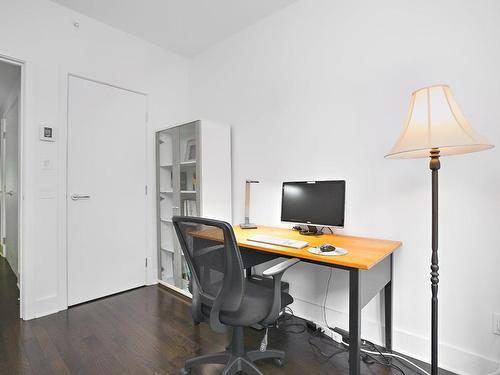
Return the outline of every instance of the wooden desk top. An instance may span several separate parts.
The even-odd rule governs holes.
[[[324,234],[320,236],[308,236],[302,235],[297,231],[290,229],[264,226],[260,226],[256,229],[242,229],[237,225],[233,225],[234,232],[239,246],[298,258],[311,260],[320,263],[333,264],[353,268],[368,270],[388,256],[401,246],[403,242],[341,235]],[[247,238],[256,234],[263,234],[297,240],[303,240],[309,242],[309,246],[299,249],[248,241]],[[330,244],[347,250],[348,254],[340,256],[325,256],[313,254],[307,250],[311,247],[316,247],[324,244]]]
[[[242,247],[301,259],[305,259],[319,263],[328,264],[333,264],[353,268],[368,270],[391,254],[402,245],[402,242],[341,235],[324,234],[320,236],[306,236],[302,235],[297,231],[290,229],[265,226],[260,226],[256,229],[242,229],[237,225],[233,225],[234,231],[238,245]],[[309,242],[309,246],[301,249],[297,249],[269,244],[250,241],[246,240],[254,234],[263,234],[297,240],[303,240]],[[324,244],[330,244],[348,250],[348,254],[340,256],[325,256],[313,254],[308,251],[309,247],[314,247],[323,245]],[[198,232],[196,236],[210,239],[216,239],[207,230],[202,233]]]

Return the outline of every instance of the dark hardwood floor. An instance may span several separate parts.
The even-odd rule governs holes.
[[[75,307],[53,315],[25,322],[18,319],[19,310],[15,277],[3,258],[0,258],[0,374],[177,374],[186,359],[199,354],[223,350],[228,342],[228,334],[213,334],[205,323],[195,327],[191,320],[189,303],[158,286],[144,287]],[[310,333],[290,334],[274,329],[270,331],[269,346],[287,351],[287,365],[283,368],[276,368],[271,361],[262,361],[259,366],[265,375],[347,374],[347,353],[341,353],[327,361],[315,354],[308,342]],[[376,364],[368,365],[362,364],[362,374],[399,374],[397,370],[391,370]],[[245,342],[249,348],[257,348],[263,333],[248,328]],[[214,375],[220,374],[220,366],[208,366],[192,374]],[[315,341],[326,353],[339,350],[316,337]],[[408,375],[418,373],[395,361]]]

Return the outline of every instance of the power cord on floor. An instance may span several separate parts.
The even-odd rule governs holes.
[[[275,328],[283,332],[290,334],[300,334],[305,332],[307,328],[305,324],[297,323],[285,323],[291,320],[293,321],[294,315],[293,310],[287,306],[281,310],[277,320],[274,325]],[[259,347],[260,351],[264,351],[267,349],[268,341],[268,329],[273,325],[265,327],[265,333],[262,339]],[[294,328],[298,327],[298,329]]]
[[[365,340],[365,342],[370,344],[370,347],[377,351],[372,351],[372,352],[362,349],[363,353],[368,354],[373,361],[379,364],[394,368],[401,372],[404,375],[404,371],[399,367],[390,362],[378,348],[374,344],[370,342]],[[323,316],[325,325],[328,329],[333,330],[329,325],[326,312],[327,308],[327,301],[329,293],[330,285],[333,273],[333,268],[331,268],[324,297],[323,304]],[[385,359],[386,363],[383,363],[370,355],[375,355],[381,356]],[[406,361],[417,368],[422,371],[427,375],[430,375],[419,367],[408,360],[404,359]],[[397,358],[395,354],[390,356]],[[343,344],[349,346],[344,341]],[[387,355],[393,353],[386,353]]]
[[[389,367],[397,369],[402,375],[405,375],[405,372],[399,367],[389,362],[383,362],[374,357],[369,354],[363,354],[363,356],[362,360],[366,363],[370,365],[371,364],[376,363],[380,365],[385,367]]]
[[[276,328],[286,333],[295,334],[300,334],[305,332],[307,328],[304,323],[293,323],[294,316],[294,312],[290,307],[286,306],[282,311],[276,322]],[[289,321],[292,321],[292,323],[285,323]]]
[[[362,349],[364,345],[366,347],[367,347],[373,351],[377,351],[384,361],[383,362],[371,356],[370,354],[364,353],[364,359],[363,357],[364,362],[369,364],[367,360],[367,358],[374,363],[376,363],[380,365],[397,369],[401,374],[405,375],[405,372],[398,366],[393,363],[392,362],[392,358],[388,357],[385,356],[378,348],[375,344],[367,340],[362,340]]]
[[[365,363],[370,364],[370,360],[381,365],[394,368],[404,375],[405,373],[400,367],[392,363],[388,357],[395,358],[400,361],[404,361],[421,371],[426,375],[431,375],[417,365],[403,357],[392,353],[382,353],[378,347],[369,341],[363,340],[364,343],[369,345],[372,350],[360,349],[367,359],[363,359]],[[286,333],[295,334],[303,334],[307,329],[306,324],[298,323],[285,323],[294,319],[294,312],[290,307],[286,306],[282,311],[276,323],[276,328]],[[309,344],[315,353],[320,355],[323,359],[325,363],[336,355],[348,351],[344,348],[332,353],[326,353],[313,339],[317,337],[321,339],[327,337],[320,337],[324,333],[319,328],[311,334],[308,340]],[[328,329],[333,330],[333,328],[329,326],[326,312],[326,308],[330,285],[333,273],[333,269],[331,267],[323,302],[323,316],[325,325]],[[325,344],[331,344],[336,341],[329,338],[328,341],[322,340]],[[372,356],[380,356],[386,361],[383,362]],[[263,340],[267,345],[267,330]],[[347,347],[350,345],[342,340],[342,344]],[[292,327],[300,327],[296,330],[288,328]]]
[[[375,348],[378,351],[373,351],[367,350],[362,348],[360,351],[366,354],[379,356],[386,357],[390,357],[395,358],[408,364],[409,364],[420,371],[425,375],[430,375],[429,373],[422,368],[411,361],[407,359],[402,356],[392,353],[386,352],[382,353],[374,344],[367,341],[364,342],[371,344],[371,346]],[[344,341],[341,343],[347,347],[349,347],[349,344]],[[404,373],[400,368],[399,370],[404,374]],[[394,367],[396,365],[390,364]]]
[[[324,336],[322,330],[318,329],[309,336],[308,342],[312,349],[315,354],[321,357],[320,363],[325,363],[335,356],[339,354],[344,353],[347,351],[345,348],[340,348],[336,345],[334,345],[335,342],[326,336]],[[331,353],[325,352],[313,339],[317,338],[323,343],[336,348],[337,350]]]
[[[322,363],[325,363],[338,354],[346,352],[345,348],[336,346],[338,350],[331,353],[325,352],[313,339],[318,338],[324,343],[333,347],[334,341],[324,336],[322,330],[318,328],[308,337],[308,342],[314,353],[322,357]],[[293,310],[287,306],[282,311],[275,325],[277,329],[283,332],[291,334],[301,334],[307,331],[307,325],[303,323],[285,323],[293,320],[295,316]],[[267,344],[267,331],[261,343],[261,349],[262,351],[262,346]],[[289,329],[293,327],[300,327],[297,329]]]

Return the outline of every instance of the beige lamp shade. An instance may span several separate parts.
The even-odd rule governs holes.
[[[461,112],[448,85],[436,85],[420,89],[412,93],[407,118],[402,132],[398,140],[386,158],[416,158],[429,157],[431,150],[438,150],[440,156],[468,153],[484,150],[494,147],[478,134],[470,125]]]

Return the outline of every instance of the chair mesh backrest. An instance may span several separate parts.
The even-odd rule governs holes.
[[[225,222],[208,219],[176,216],[173,220],[177,235],[192,275],[192,282],[196,284],[197,288],[193,288],[193,294],[197,290],[201,295],[203,303],[212,305],[217,297],[222,298],[221,308],[233,311],[239,307],[243,295],[244,281],[243,266],[240,253],[231,226]]]

